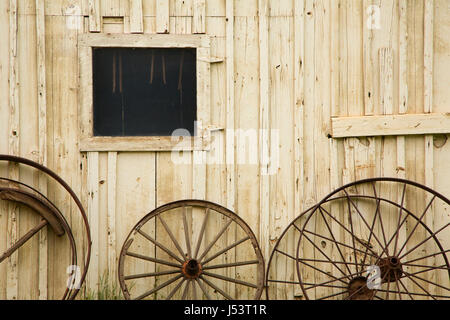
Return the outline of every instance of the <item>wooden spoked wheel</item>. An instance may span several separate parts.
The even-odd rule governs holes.
[[[119,262],[119,280],[125,299],[174,299],[178,300],[191,299],[259,299],[262,293],[264,282],[264,261],[257,241],[252,231],[246,223],[232,211],[211,202],[196,200],[184,200],[167,204],[154,210],[147,215],[134,227],[125,241],[121,251]]]
[[[8,243],[5,250],[0,253],[0,263],[7,263],[9,258],[14,254],[17,254],[21,248],[47,226],[49,230],[55,234],[61,243],[68,242],[68,250],[63,254],[68,256],[65,260],[71,263],[68,277],[64,284],[64,288],[60,288],[63,293],[61,299],[74,299],[79,291],[79,289],[85,278],[89,262],[90,252],[90,231],[87,221],[87,217],[79,200],[73,191],[62,179],[49,169],[37,163],[27,159],[8,155],[0,155],[0,161],[7,161],[36,169],[40,171],[41,177],[45,177],[50,180],[52,179],[65,189],[77,206],[78,209],[84,222],[85,229],[89,243],[86,249],[87,254],[81,263],[78,257],[76,240],[69,224],[63,214],[57,206],[42,193],[35,188],[22,182],[6,178],[0,177],[0,202],[4,202],[7,204],[2,208],[9,208],[16,213],[21,212],[20,208],[26,208],[33,213],[40,217],[40,221],[33,227],[19,235],[15,235],[15,239],[13,243]],[[64,248],[62,244],[59,248]],[[68,268],[63,269],[67,272]]]
[[[399,300],[450,299],[450,268],[448,260],[448,254],[450,246],[450,226],[449,221],[450,201],[438,193],[415,182],[393,178],[375,178],[355,182],[339,188],[293,221],[280,239],[272,253],[267,278],[269,298],[278,298],[277,293],[281,287],[293,296],[304,299],[337,299],[342,300],[395,299]],[[291,269],[294,264],[296,271],[291,280],[279,276],[280,261],[284,261]]]

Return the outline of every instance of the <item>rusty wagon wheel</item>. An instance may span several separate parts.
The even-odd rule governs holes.
[[[260,298],[264,285],[264,260],[257,241],[251,229],[241,218],[231,211],[219,205],[210,202],[198,200],[183,200],[164,205],[147,214],[131,231],[123,245],[119,261],[119,282],[125,299],[219,299]]]
[[[343,186],[330,194],[321,201],[298,216],[285,230],[275,245],[270,258],[266,281],[268,287],[266,291],[268,299],[290,298],[311,299],[450,299],[450,269],[448,259],[450,244],[450,230],[449,223],[450,201],[440,194],[415,182],[393,178],[374,178],[359,181]]]
[[[450,209],[450,201],[436,191],[414,182],[395,178],[373,178],[350,183],[334,191],[320,202],[308,213],[299,229],[299,236],[295,258],[299,283],[305,299],[333,299],[356,300],[379,299],[450,299],[450,268],[448,260],[450,226],[448,213]]]
[[[29,208],[34,213],[40,216],[41,219],[39,223],[26,232],[8,248],[0,254],[0,263],[4,262],[23,246],[40,231],[47,225],[58,238],[66,237],[70,245],[69,260],[72,266],[77,266],[80,264],[77,254],[76,240],[66,219],[58,207],[43,194],[35,188],[22,182],[13,180],[8,178],[0,177],[0,200],[7,201],[14,205],[19,205]],[[76,204],[84,220],[88,241],[87,255],[85,260],[80,263],[83,264],[83,271],[76,274],[77,270],[70,270],[68,280],[63,294],[61,299],[74,299],[79,291],[79,287],[83,282],[86,275],[89,262],[90,252],[90,234],[89,227],[85,213],[81,203],[71,188],[57,175],[47,168],[37,163],[27,159],[8,155],[0,155],[0,160],[22,165],[36,169],[47,176],[53,179],[63,187],[69,194]]]

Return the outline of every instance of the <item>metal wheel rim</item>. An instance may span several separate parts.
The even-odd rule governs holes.
[[[308,295],[306,291],[312,288],[306,288],[304,287],[301,275],[299,257],[301,240],[307,224],[311,218],[323,204],[339,199],[348,197],[349,195],[337,197],[335,199],[333,196],[344,190],[354,186],[368,183],[385,182],[392,182],[402,184],[406,187],[408,185],[421,189],[433,195],[433,198],[429,205],[429,207],[436,197],[438,198],[450,206],[450,201],[442,195],[432,189],[415,182],[404,179],[392,178],[374,178],[370,179],[366,179],[347,184],[337,189],[328,195],[312,208],[308,209],[305,213],[312,212],[303,224],[297,245],[296,256],[297,261],[296,266],[299,283],[305,298],[309,299]],[[382,198],[378,196],[374,197],[358,195],[350,195],[351,197],[361,197],[375,199],[386,202],[399,208],[417,221],[416,228],[419,224],[432,236],[427,239],[433,239],[440,250],[441,251],[435,255],[442,255],[450,279],[450,265],[446,253],[450,250],[444,250],[444,249],[439,241],[436,237],[436,234],[446,228],[449,227],[450,223],[447,223],[439,232],[434,232],[414,214],[407,209],[403,207],[403,204],[399,204],[391,200]],[[396,234],[394,234],[386,246],[388,247]],[[382,257],[385,252],[384,249],[378,258],[377,261]],[[423,215],[427,212],[428,208],[427,206]],[[439,296],[435,294],[429,296],[437,297]],[[300,216],[291,224],[295,225],[295,222]],[[417,295],[417,293],[410,293],[413,295]],[[395,298],[396,294],[392,292]],[[375,297],[377,291],[375,289]],[[387,290],[389,293],[389,286]],[[449,298],[450,296],[445,296]]]
[[[120,255],[118,273],[119,283],[125,298],[127,299],[131,299],[124,275],[124,264],[128,249],[131,245],[133,235],[148,222],[152,219],[165,212],[174,209],[186,207],[198,207],[211,210],[228,218],[231,225],[233,222],[243,230],[248,236],[248,241],[250,241],[258,262],[255,264],[257,268],[257,277],[256,290],[253,299],[259,299],[264,288],[264,260],[257,240],[253,232],[245,221],[243,220],[232,211],[222,206],[208,201],[198,200],[181,200],[166,204],[155,209],[142,218],[132,229],[124,242]],[[204,286],[211,286],[211,285],[206,277],[201,277]],[[226,297],[223,295],[227,293],[218,292],[227,299],[231,298],[231,296]],[[200,292],[204,292],[202,287]],[[183,272],[179,273],[183,276]],[[188,281],[185,288],[187,288]],[[200,240],[204,241],[204,238]],[[199,262],[202,263],[204,260]],[[207,256],[202,257],[206,258]]]
[[[76,205],[80,214],[81,214],[87,238],[87,245],[85,258],[83,268],[80,279],[73,278],[73,282],[78,279],[80,286],[84,281],[87,274],[90,259],[91,249],[91,234],[87,216],[81,202],[75,193],[63,179],[53,171],[38,163],[28,159],[20,157],[0,154],[0,161],[5,161],[20,164],[34,168],[44,173],[54,180],[66,190]],[[0,178],[3,180],[13,182],[25,187],[35,192],[55,208],[58,213],[58,218],[68,236],[71,248],[72,258],[71,258],[73,265],[77,265],[77,253],[75,241],[72,231],[61,211],[44,195],[36,189],[24,183],[5,178]],[[74,300],[81,288],[70,286],[72,287],[67,286],[61,300]]]

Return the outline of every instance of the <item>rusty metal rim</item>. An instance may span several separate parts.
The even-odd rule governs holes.
[[[370,183],[374,184],[376,182],[392,182],[407,185],[411,185],[415,187],[426,191],[439,198],[450,206],[450,201],[442,195],[432,189],[413,181],[398,178],[383,177],[379,178],[364,179],[347,184],[335,190],[325,197],[317,204],[308,210],[312,210],[311,214],[304,223],[298,242],[297,247],[296,259],[298,260],[299,255],[300,241],[305,229],[306,225],[312,216],[324,203],[341,198],[356,197],[360,197],[385,201],[400,208],[400,210],[404,211],[409,215],[416,219],[432,236],[441,252],[437,254],[442,254],[448,270],[449,275],[450,277],[450,268],[448,260],[444,250],[436,237],[436,232],[432,232],[423,222],[407,209],[397,203],[387,199],[381,198],[377,195],[371,196],[356,195],[354,194],[350,195],[346,193],[346,196],[331,198],[336,194],[352,186]],[[297,269],[297,275],[299,278],[299,282],[306,299],[309,299],[305,289],[301,280],[301,275],[299,265],[299,263],[296,263]],[[385,247],[378,258],[377,263],[385,251]],[[393,240],[393,235],[388,244]],[[428,208],[424,211],[427,212]],[[444,226],[448,228],[448,225]],[[397,229],[396,233],[398,233]]]
[[[406,208],[402,207],[403,212],[404,211],[410,216],[417,220],[423,228],[431,234],[433,239],[435,240],[436,244],[441,251],[437,255],[442,254],[447,266],[449,275],[450,277],[450,266],[444,250],[442,246],[436,237],[434,233],[430,230],[426,224],[425,224],[418,218]],[[401,208],[399,204],[393,201],[383,198],[376,198],[372,196],[358,195],[348,195],[352,198],[358,198],[369,199],[373,200],[376,199],[381,201],[386,202],[399,208]],[[301,237],[302,237],[304,229],[314,213],[314,210],[304,223],[302,231],[297,228],[300,233],[299,240],[297,246],[296,260],[298,260]],[[306,299],[309,300],[307,296],[306,290],[308,290],[311,288],[304,289],[299,269],[299,265],[297,262],[297,272],[299,279],[299,283],[298,283],[301,287]],[[337,197],[328,199],[325,203],[336,200],[341,200],[347,198],[345,195],[341,197]],[[383,258],[381,258],[385,252],[383,251],[377,258],[377,262]],[[313,206],[310,210],[315,208]],[[348,263],[343,262],[347,265]]]
[[[247,223],[234,212],[222,206],[215,203],[203,200],[189,199],[187,200],[180,200],[165,204],[155,209],[142,218],[132,229],[124,242],[120,255],[118,273],[119,283],[126,299],[131,299],[124,278],[124,259],[128,249],[131,245],[133,241],[133,235],[144,225],[151,219],[162,213],[173,209],[185,207],[200,207],[212,210],[227,217],[240,226],[249,237],[258,260],[257,289],[254,296],[254,300],[259,300],[264,289],[265,267],[264,259],[258,242],[252,230]]]
[[[78,208],[82,217],[88,242],[87,245],[87,250],[84,265],[83,271],[80,280],[80,284],[84,283],[88,269],[90,260],[92,240],[91,239],[91,234],[87,216],[81,202],[75,193],[65,181],[61,177],[51,170],[44,166],[38,163],[28,159],[20,157],[0,154],[0,161],[4,161],[13,162],[29,166],[39,170],[45,173],[56,181],[67,191],[74,201]],[[73,300],[81,289],[77,288],[73,292],[69,291],[70,295],[68,297],[69,300]],[[62,299],[65,299],[69,290],[67,289]]]

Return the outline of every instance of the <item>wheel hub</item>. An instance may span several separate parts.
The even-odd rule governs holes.
[[[403,274],[402,265],[400,261],[397,257],[388,257],[380,260],[381,261],[377,264],[380,268],[381,274],[381,278],[384,279],[383,282],[394,282],[397,280],[395,279],[400,279]]]
[[[201,275],[202,271],[202,266],[197,260],[193,259],[192,259],[185,262],[182,267],[182,272],[185,277],[189,279],[196,279]]]

